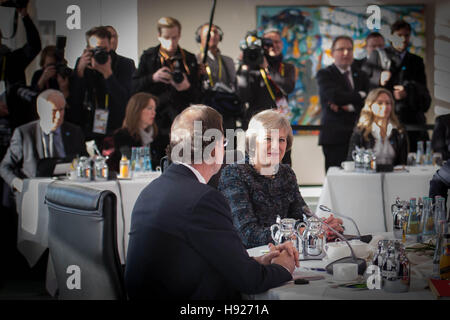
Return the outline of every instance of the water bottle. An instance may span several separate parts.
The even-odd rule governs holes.
[[[142,158],[141,149],[140,147],[134,147],[135,151],[135,158],[134,172],[138,172],[142,170],[142,163],[141,156]]]
[[[129,161],[125,155],[123,155],[120,161],[120,177],[124,178],[128,178],[129,174]]]
[[[416,198],[411,198],[410,201],[410,205],[408,218],[407,233],[406,231],[407,238],[412,240],[413,239],[414,241],[417,240],[417,236],[419,233],[419,228],[420,222],[419,217],[417,213],[416,202]]]
[[[423,164],[424,154],[424,146],[423,141],[418,141],[417,144],[416,162],[416,165],[421,165]]]
[[[137,155],[137,149],[136,147],[132,147],[131,162],[130,170],[132,174],[136,169]]]
[[[423,206],[421,218],[421,224],[420,222],[421,228],[420,228],[422,235],[422,241],[424,242],[428,242],[431,238],[435,236],[435,225],[433,213],[432,203],[432,199],[428,197],[424,197],[423,200]]]
[[[447,227],[445,203],[445,198],[444,198],[440,196],[436,196],[435,199],[435,230],[437,234],[442,235],[447,233],[448,232]]]
[[[426,150],[424,162],[425,165],[432,165],[432,154],[431,145],[431,141],[426,141]]]
[[[150,154],[150,146],[149,148],[148,146],[144,148],[144,171],[152,171],[151,157]]]

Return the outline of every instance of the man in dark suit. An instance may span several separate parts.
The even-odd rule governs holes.
[[[22,191],[23,179],[35,177],[38,169],[38,164],[41,159],[50,158],[62,158],[70,161],[78,155],[82,155],[87,154],[84,142],[83,134],[80,128],[69,123],[64,123],[64,114],[66,102],[62,93],[56,90],[48,89],[40,94],[37,99],[37,112],[39,116],[39,120],[23,125],[15,129],[7,152],[0,165],[0,175],[12,188],[19,192]]]
[[[353,61],[353,41],[350,37],[344,36],[339,36],[333,40],[331,51],[335,62],[328,67],[320,70],[317,74],[317,78],[319,89],[319,94],[322,108],[321,119],[322,128],[319,137],[319,143],[322,147],[325,158],[325,170],[327,171],[330,166],[340,166],[342,161],[346,160],[350,138],[355,124],[361,110],[364,104],[364,100],[367,94],[369,85],[368,79],[365,73],[352,65]]]
[[[407,22],[400,20],[391,25],[391,46],[385,49],[387,57],[391,60],[390,71],[390,77],[385,86],[392,91],[395,99],[395,112],[398,118],[403,125],[425,125],[426,121],[425,114],[428,110],[431,104],[431,97],[427,87],[426,74],[423,59],[417,55],[411,53],[407,50],[410,43],[411,27]],[[408,131],[409,144],[411,153],[417,151],[417,141],[424,141],[429,139],[426,129],[421,131]]]
[[[224,154],[224,141],[221,115],[214,109],[201,105],[195,105],[186,109],[175,118],[171,130],[171,157],[173,162],[159,178],[150,183],[140,194],[133,209],[126,265],[125,280],[128,295],[132,299],[150,298],[163,299],[239,299],[241,293],[251,294],[265,291],[292,279],[292,273],[298,262],[298,254],[290,242],[277,247],[271,246],[269,254],[255,258],[249,257],[233,224],[229,204],[220,192],[205,183],[220,169]]]
[[[73,78],[71,84],[71,96],[77,98],[68,110],[67,119],[83,128],[87,140],[94,139],[99,149],[103,150],[103,141],[105,137],[111,137],[115,130],[121,127],[125,114],[126,106],[131,94],[131,88],[132,76],[135,70],[134,60],[116,54],[111,45],[111,34],[106,27],[101,26],[93,28],[86,32],[87,47],[77,61]]]

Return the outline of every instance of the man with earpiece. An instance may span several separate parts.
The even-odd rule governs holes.
[[[205,79],[204,84],[204,89],[209,93],[204,96],[207,100],[204,103],[213,107],[215,102],[225,96],[220,94],[224,92],[233,94],[236,90],[236,72],[233,59],[222,54],[218,47],[223,38],[223,32],[220,27],[212,24],[210,32],[210,38],[208,44],[206,63],[203,64],[209,27],[209,22],[199,26],[195,33],[195,39],[200,45],[200,51],[197,55],[197,60],[200,67],[200,74]],[[236,129],[237,114],[233,114],[234,110],[227,110],[225,104],[223,104],[216,109],[222,114],[224,123],[224,129]]]

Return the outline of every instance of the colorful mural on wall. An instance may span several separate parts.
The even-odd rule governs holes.
[[[257,6],[257,31],[261,35],[266,28],[276,28],[281,31],[284,45],[283,53],[285,60],[296,65],[297,79],[295,90],[289,97],[289,111],[288,115],[293,125],[320,125],[320,107],[317,84],[315,77],[318,70],[333,63],[330,49],[333,38],[339,35],[348,35],[354,39],[354,55],[356,60],[365,57],[365,38],[372,31],[378,31],[386,38],[386,45],[389,45],[390,27],[395,21],[401,18],[410,23],[412,28],[410,52],[417,54],[424,57],[425,49],[425,9],[423,5],[416,5],[412,6],[381,6],[381,20],[380,29],[369,30],[366,21],[369,15],[366,11],[368,7],[286,6]]]

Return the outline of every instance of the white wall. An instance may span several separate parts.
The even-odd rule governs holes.
[[[116,0],[61,0],[57,1],[51,0],[35,0],[35,4],[37,15],[37,20],[56,20],[56,35],[67,35],[66,58],[70,66],[73,67],[77,59],[81,54],[86,45],[85,36],[85,32],[94,26],[105,25],[111,25],[115,27],[119,35],[119,45],[117,52],[138,62],[137,41],[137,0],[126,1]],[[66,21],[69,16],[66,12],[69,5],[78,5],[81,10],[81,30],[69,30],[66,25]]]

